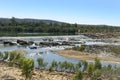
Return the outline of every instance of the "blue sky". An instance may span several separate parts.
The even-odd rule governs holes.
[[[45,19],[49,19],[56,20],[64,22],[76,23],[81,24],[98,24],[115,25],[120,26],[120,0],[0,0],[0,17],[6,17],[4,18],[15,16],[13,17],[22,18],[30,18]]]

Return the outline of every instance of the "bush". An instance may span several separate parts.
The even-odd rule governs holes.
[[[95,69],[101,69],[102,67],[102,65],[99,59],[97,58],[95,58]]]
[[[81,45],[79,48],[79,46],[71,48],[74,50],[80,51],[84,51],[86,46],[85,45]]]
[[[43,61],[45,60],[42,58],[38,58],[37,60],[39,69],[40,69],[44,68],[45,70],[45,66],[46,67],[48,63]]]
[[[21,66],[22,71],[22,75],[24,75],[26,79],[27,79],[31,80],[33,72],[34,66],[34,61],[30,59],[26,58],[23,58],[22,62],[23,60],[22,64],[22,68]]]
[[[4,60],[8,59],[9,52],[5,52],[3,57],[3,61]]]
[[[2,60],[3,57],[3,53],[1,51],[0,53],[0,57]]]
[[[82,71],[79,70],[76,74],[75,76],[75,80],[82,80],[83,79],[83,75]]]
[[[91,77],[93,75],[94,69],[94,64],[90,63],[87,68],[87,72],[89,77]]]

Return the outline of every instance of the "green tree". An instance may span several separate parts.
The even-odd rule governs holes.
[[[27,58],[23,58],[22,62],[23,60],[22,64],[22,68],[21,66],[22,71],[22,75],[24,75],[26,80],[28,79],[31,80],[32,78],[33,71],[34,69],[34,60],[32,60]]]
[[[76,71],[78,71],[81,67],[82,65],[80,60],[76,65]]]
[[[38,58],[37,60],[39,69],[42,69],[43,63],[43,58]]]
[[[101,76],[101,71],[98,69],[96,69],[93,74],[92,80],[103,80],[99,77]]]
[[[54,68],[56,71],[58,67],[58,65],[57,61],[53,60],[51,64],[52,68]]]
[[[88,63],[87,61],[84,61],[82,62],[83,66],[83,71],[85,71],[87,69]]]
[[[3,61],[4,60],[8,59],[9,53],[10,52],[5,52],[3,57]]]
[[[97,58],[95,58],[95,69],[101,69],[102,67],[100,60]]]
[[[87,68],[87,72],[89,77],[92,77],[94,70],[94,64],[90,63]]]
[[[0,53],[0,57],[2,60],[3,57],[3,53],[1,51]]]
[[[45,69],[45,68],[48,64],[46,61],[45,63],[43,58],[38,58],[37,60],[39,69]]]
[[[83,80],[83,75],[82,71],[79,70],[76,74],[75,76],[75,80]]]

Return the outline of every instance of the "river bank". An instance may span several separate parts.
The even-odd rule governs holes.
[[[102,61],[109,63],[119,63],[120,61],[120,59],[116,57],[105,56],[93,54],[91,54],[83,52],[72,50],[57,50],[59,51],[55,51],[55,53],[64,57],[76,59],[80,60],[84,60],[93,62],[96,57],[100,59]]]
[[[41,70],[35,69],[33,75],[32,80],[57,80],[55,79],[60,80],[73,80],[73,75],[75,74],[64,72],[60,72],[54,71],[50,72],[45,70]],[[16,67],[10,67],[6,64],[8,63],[2,62],[0,62],[0,80],[7,80],[5,79],[9,80],[7,79],[12,80],[25,80],[24,76],[22,76],[22,72],[21,69],[20,69]]]

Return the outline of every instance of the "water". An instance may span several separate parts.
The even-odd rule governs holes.
[[[30,49],[29,47],[17,46],[6,46],[0,45],[0,51],[3,52],[8,51],[19,50],[23,50],[27,51],[27,54],[25,55],[26,57],[34,59],[35,63],[35,66],[38,67],[38,65],[36,59],[37,61],[37,58],[41,57],[46,61],[44,62],[48,62],[49,64],[54,60],[59,61],[57,62],[61,61],[60,62],[66,61],[71,62],[75,64],[79,61],[80,61],[80,60],[68,58],[63,57],[59,55],[53,53],[55,52],[52,51],[59,50],[60,50],[71,47],[72,46],[64,46],[48,47],[44,47],[40,48],[40,47],[36,49]],[[36,42],[45,41],[42,39],[53,39],[53,41],[71,41],[69,40],[74,41],[86,40],[85,43],[87,45],[120,45],[120,43],[113,43],[99,42],[87,41],[87,40],[91,39],[82,35],[77,35],[75,36],[48,36],[32,37],[1,37],[0,39],[3,40],[7,40],[16,41],[17,39],[30,40]],[[120,66],[120,63],[112,63],[113,66],[116,65]],[[104,62],[101,63],[104,65],[104,66],[109,64],[110,63]],[[82,45],[80,44],[75,44],[78,45]],[[39,53],[43,53],[44,54],[39,54]]]
[[[41,57],[42,58],[43,58],[46,63],[47,61],[49,65],[53,60],[60,62],[68,61],[69,62],[73,62],[71,63],[75,64],[79,61],[81,60],[79,60],[68,58],[63,57],[58,55],[53,52],[53,50],[61,50],[65,48],[63,47],[67,47],[69,46],[59,47],[48,47],[33,49],[28,48],[30,47],[26,47],[12,46],[1,46],[0,49],[1,52],[9,51],[18,50],[23,50],[27,51],[27,54],[25,56],[29,58],[34,59],[35,63],[35,66],[38,67],[37,61],[36,60]],[[38,54],[41,53],[43,54]]]

